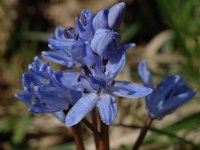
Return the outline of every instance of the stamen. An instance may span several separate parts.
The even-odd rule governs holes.
[[[96,65],[97,64],[93,63],[89,66],[93,69],[94,69]]]
[[[78,40],[79,36],[80,35],[75,33],[74,38],[76,41]]]
[[[102,66],[102,72],[105,73],[106,71],[106,66]]]
[[[68,39],[71,39],[72,37],[73,32],[72,34],[73,27],[72,29],[72,27],[68,27],[64,29],[64,37]]]
[[[97,94],[98,96],[101,92],[102,88],[100,86],[97,90]]]
[[[113,80],[111,84],[111,86],[114,86],[115,82],[115,80]]]
[[[86,88],[84,88],[83,91],[83,93],[87,94],[88,92]]]
[[[78,77],[77,82],[80,82],[81,80],[81,73]]]

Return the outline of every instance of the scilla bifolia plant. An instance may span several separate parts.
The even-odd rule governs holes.
[[[140,65],[139,70],[144,86],[139,85],[126,81],[118,81],[114,79],[122,70],[125,64],[126,58],[126,50],[135,47],[134,43],[120,45],[121,36],[117,31],[122,21],[125,11],[125,3],[121,2],[108,9],[104,9],[93,15],[89,10],[82,10],[80,17],[76,19],[76,24],[75,28],[71,27],[61,28],[63,27],[56,27],[55,34],[50,37],[48,46],[53,51],[42,52],[42,56],[58,64],[66,66],[66,71],[60,71],[52,69],[50,65],[42,61],[37,56],[29,67],[29,71],[23,74],[22,79],[24,92],[16,94],[17,97],[30,106],[29,111],[35,113],[52,113],[61,121],[66,124],[67,127],[71,127],[74,134],[77,149],[82,150],[84,149],[83,141],[79,132],[81,122],[93,131],[96,148],[99,150],[109,150],[109,133],[108,126],[115,120],[117,113],[117,104],[116,100],[117,96],[129,98],[138,98],[146,96],[147,108],[151,122],[153,119],[160,118],[171,112],[192,97],[195,93],[187,88],[180,76],[171,76],[166,78],[152,93],[153,86],[150,75],[143,61]],[[88,114],[91,114],[91,122],[84,117]],[[73,70],[74,67],[79,68],[80,72]],[[140,136],[140,141],[138,148],[142,140]]]

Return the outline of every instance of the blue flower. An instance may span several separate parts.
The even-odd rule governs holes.
[[[168,76],[163,79],[160,84],[158,84],[156,88],[154,88],[152,79],[151,74],[146,65],[144,61],[141,61],[138,66],[139,72],[140,77],[144,85],[150,88],[154,89],[152,93],[146,97],[146,106],[149,114],[151,118],[161,118],[171,113],[177,109],[177,108],[185,103],[191,99],[196,93],[194,90],[189,89],[189,87],[185,84],[183,79],[182,77],[178,75],[172,76]]]
[[[57,27],[54,35],[49,37],[49,48],[56,51],[50,52],[42,52],[43,57],[44,57],[59,64],[64,65],[70,68],[74,66],[78,66],[79,67],[84,65],[84,63],[82,57],[82,48],[85,41],[91,41],[94,34],[94,31],[92,26],[92,22],[94,15],[90,12],[87,10],[82,10],[80,18],[76,18],[76,30],[75,30],[71,27],[63,28],[61,27]]]
[[[84,66],[84,63],[82,57],[82,49],[85,41],[91,41],[94,34],[94,31],[92,26],[92,22],[94,15],[90,12],[87,10],[82,10],[80,18],[76,18],[76,26],[75,30],[71,27],[64,28],[60,27],[57,27],[54,35],[49,37],[49,48],[56,51],[50,52],[42,52],[43,57],[44,57],[59,64],[67,66],[69,68],[76,66],[81,67],[79,66]]]
[[[82,48],[84,43],[80,39],[76,33],[74,32],[72,27],[67,28],[57,27],[55,31],[55,35],[50,37],[49,38],[49,45],[47,46],[56,51],[50,52],[42,52],[43,57],[44,57],[59,64],[64,65],[70,68],[71,67],[76,66],[80,66],[84,65],[82,57]],[[78,54],[80,55],[77,55]]]
[[[107,59],[112,55],[116,53],[121,39],[121,37],[118,33],[108,29],[99,29],[96,31],[91,43],[91,47],[94,53],[98,54],[102,59]]]
[[[16,96],[30,106],[29,111],[36,113],[52,113],[60,120],[66,123],[67,126],[73,126],[82,120],[94,107],[98,107],[100,115],[104,123],[111,124],[115,119],[117,111],[116,96],[120,96],[128,98],[137,98],[145,96],[151,93],[152,89],[125,81],[115,81],[115,77],[121,72],[124,67],[126,59],[126,50],[135,46],[133,43],[122,45],[120,45],[121,36],[116,31],[120,26],[125,10],[125,3],[119,3],[109,9],[102,9],[96,16],[87,10],[82,10],[80,17],[76,19],[76,25],[75,29],[71,27],[64,28],[60,27],[56,28],[54,35],[50,36],[48,47],[54,51],[46,52],[42,52],[42,55],[46,58],[57,63],[65,66],[70,69],[63,71],[54,71],[48,64],[41,61],[36,57],[34,62],[29,67],[29,71],[23,74],[22,80],[24,89],[24,92],[16,94]],[[72,71],[71,67],[80,67],[81,73],[79,72]],[[64,110],[68,109],[68,105],[71,105],[72,107],[67,114]]]
[[[86,64],[90,72],[89,76],[82,73],[68,71],[55,73],[55,77],[60,84],[67,88],[82,92],[83,96],[79,99],[69,111],[66,117],[65,124],[70,127],[74,125],[81,121],[91,110],[97,106],[102,120],[105,124],[109,125],[114,121],[116,117],[117,109],[116,96],[120,96],[128,98],[136,98],[143,97],[151,93],[151,89],[132,83],[125,81],[115,81],[114,79],[122,70],[124,66],[124,53],[119,54],[119,56],[114,56],[110,58],[105,66],[101,63],[101,59],[90,50],[90,46],[86,43],[86,46],[84,58]]]
[[[104,9],[99,12],[95,15],[90,12],[89,10],[83,9],[79,18],[76,18],[76,25],[75,30],[71,27],[64,28],[60,27],[57,27],[53,36],[49,37],[49,48],[54,51],[48,52],[42,52],[43,57],[62,65],[66,66],[70,68],[74,66],[84,66],[85,64],[82,58],[82,52],[85,42],[91,44],[92,51],[97,54],[103,59],[107,59],[116,53],[118,49],[121,38],[120,34],[113,30],[117,30],[120,25],[124,15],[125,9],[125,4],[126,3],[122,2],[115,5],[109,9]]]
[[[113,30],[117,30],[119,27],[121,23],[125,13],[125,4],[126,3],[122,2],[120,3],[119,3],[110,8],[108,16],[108,23],[109,27]]]
[[[114,30],[116,31],[119,27],[121,23],[125,13],[125,4],[126,3],[123,2],[119,3],[115,5],[109,9],[106,9],[108,8],[102,10],[97,13],[93,20],[93,28],[95,31],[99,29],[107,29]]]
[[[80,98],[81,94],[80,92],[73,91],[61,86],[54,78],[53,75],[56,71],[52,70],[48,63],[45,63],[39,60],[38,57],[35,57],[33,64],[29,65],[29,72],[23,74],[22,79],[24,91],[23,93],[17,93],[15,96],[20,99],[28,105],[30,106],[30,107],[29,111],[35,113],[39,113],[58,112],[67,109],[69,104],[72,104],[76,102],[76,100]]]
[[[95,16],[93,20],[93,28],[95,31],[99,29],[110,29],[108,25],[108,17],[109,9],[104,9],[100,11],[95,15]]]
[[[90,42],[92,40],[94,33],[93,27],[92,24],[94,16],[94,14],[92,14],[89,10],[83,9],[81,12],[81,14],[79,20],[77,17],[76,20],[76,32],[79,36],[79,37],[81,40]]]

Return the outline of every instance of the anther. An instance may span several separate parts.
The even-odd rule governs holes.
[[[78,77],[77,82],[80,82],[81,80],[81,73]]]
[[[85,87],[83,90],[83,93],[86,93],[84,94],[88,93],[87,89]]]
[[[106,71],[106,66],[102,66],[102,72],[105,73]]]
[[[73,28],[72,27],[68,27],[64,29],[64,37],[68,39],[71,39],[72,37],[72,32]]]
[[[115,81],[114,79],[111,83],[111,86],[114,86],[115,82]]]
[[[93,69],[94,69],[96,65],[97,64],[93,63],[89,66]]]
[[[97,94],[98,96],[101,92],[102,88],[100,86],[97,90]]]
[[[79,36],[80,35],[75,33],[74,38],[76,41],[78,40]]]

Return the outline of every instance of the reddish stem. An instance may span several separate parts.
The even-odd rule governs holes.
[[[99,118],[95,107],[92,111],[91,116],[93,126],[97,132],[94,132],[93,130],[93,135],[95,143],[96,149],[98,150],[99,146],[99,131],[98,133],[99,129],[98,131],[99,122]]]
[[[92,125],[94,124],[91,124],[85,117],[82,121],[84,124],[86,126],[94,133],[98,136],[98,130],[96,129],[97,128]]]
[[[138,138],[132,150],[138,150],[142,143],[147,133],[147,132],[153,121],[154,120],[150,117],[148,117],[143,127],[140,131],[139,137]]]
[[[105,124],[101,121],[100,122],[100,132],[99,145],[99,149],[97,150],[109,150],[110,149],[109,144],[109,126]]]
[[[85,150],[82,137],[81,138],[80,129],[80,124],[76,125],[75,125],[71,127],[75,141],[76,145],[76,149],[79,150]]]

